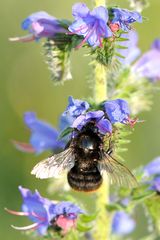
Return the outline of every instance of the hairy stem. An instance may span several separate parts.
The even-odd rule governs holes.
[[[106,4],[106,0],[94,0],[94,6],[97,6],[95,7],[100,6],[105,6]]]
[[[105,178],[101,187],[97,193],[96,206],[96,207],[98,214],[96,222],[95,230],[93,235],[95,240],[101,240],[105,239],[106,240],[110,240],[110,218],[108,213],[107,215],[106,204],[109,203],[109,182],[107,176],[106,179]],[[103,101],[107,99],[107,71],[106,67],[97,62],[95,62],[94,67],[94,80],[95,78],[94,87],[94,100],[98,103]],[[105,6],[106,2],[105,0],[94,0],[94,6]]]
[[[101,102],[107,99],[107,71],[106,67],[101,64],[97,62],[95,62],[94,67],[95,82],[94,85],[94,98],[97,103]]]

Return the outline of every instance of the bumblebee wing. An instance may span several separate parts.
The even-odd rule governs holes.
[[[103,153],[102,156],[103,156],[101,161],[100,161],[98,166],[101,173],[103,171],[107,172],[109,178],[111,183],[113,184],[117,184],[121,186],[132,188],[137,187],[138,185],[137,181],[133,174],[132,174],[130,170],[121,163],[119,162],[111,156],[106,153]]]
[[[68,170],[68,171],[74,166],[75,160],[74,153],[72,148],[68,148],[62,152],[54,155],[53,156],[42,161],[35,166],[31,172],[31,174],[36,175],[37,178],[44,179],[54,177],[58,177],[64,172],[62,171]]]

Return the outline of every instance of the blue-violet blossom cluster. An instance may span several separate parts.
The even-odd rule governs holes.
[[[59,136],[62,131],[69,127],[73,129],[73,131],[76,130],[80,131],[86,124],[90,122],[94,123],[98,130],[100,134],[105,135],[107,134],[112,135],[112,125],[116,123],[127,124],[134,126],[138,119],[130,119],[130,110],[128,104],[125,100],[121,99],[111,100],[105,101],[102,105],[99,110],[93,110],[93,108],[87,101],[83,101],[78,99],[74,99],[73,97],[69,97],[69,102],[67,107],[63,114],[60,116],[59,130],[55,129],[49,124],[43,121],[39,120],[34,112],[26,112],[24,115],[24,121],[27,126],[31,132],[30,142],[29,144],[16,141],[13,142],[17,149],[24,152],[31,152],[39,154],[46,150],[50,150],[54,152],[60,151],[60,150],[64,149],[69,139],[69,136],[59,140]]]
[[[66,110],[63,114],[63,116],[69,116],[73,118],[73,122],[70,126],[74,129],[78,129],[80,131],[87,123],[92,122],[93,122],[98,129],[99,133],[103,134],[103,135],[112,133],[112,124],[119,123],[126,124],[130,124],[132,127],[136,122],[138,120],[134,120],[130,118],[130,112],[128,104],[125,100],[121,99],[111,100],[105,101],[102,105],[99,110],[94,111],[92,110],[92,106],[87,103],[86,101],[76,100],[71,97],[69,97],[69,102],[68,106]]]
[[[108,9],[102,6],[97,7],[90,11],[86,4],[82,3],[75,3],[72,8],[72,13],[75,20],[74,22],[68,25],[68,29],[63,27],[58,20],[47,13],[42,11],[34,13],[27,17],[22,23],[22,28],[29,31],[29,34],[27,36],[21,37],[10,38],[11,41],[15,41],[26,42],[40,39],[41,38],[53,38],[57,33],[68,34],[75,34],[84,38],[81,42],[77,47],[78,48],[82,46],[86,42],[92,47],[103,47],[103,39],[108,38],[114,37],[115,32],[121,29],[127,32],[130,30],[130,25],[134,22],[142,22],[142,17],[138,12],[134,11],[130,11],[126,9],[114,8]]]

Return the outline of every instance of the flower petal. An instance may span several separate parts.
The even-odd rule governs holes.
[[[71,127],[74,128],[75,128],[79,130],[81,130],[84,125],[85,125],[87,121],[86,122],[86,117],[84,115],[80,115],[80,116],[76,118]]]
[[[100,20],[103,20],[107,26],[108,18],[109,20],[108,11],[105,7],[101,6],[100,6],[95,8],[94,7],[93,11],[91,11],[90,15],[95,17]]]
[[[153,43],[152,44],[151,48],[154,49],[155,49],[159,51],[160,51],[160,39],[155,39]]]
[[[58,138],[59,132],[49,124],[40,120],[39,121],[36,117],[36,114],[33,112],[26,112],[24,115],[24,120],[26,124],[30,129],[32,133],[31,135],[30,142],[34,149],[36,149],[36,152],[39,153],[49,149],[54,150],[56,150],[64,147],[65,143],[63,141],[59,141],[57,140]]]
[[[136,223],[135,223],[134,219],[132,219],[130,215],[122,211],[117,211],[119,212],[116,212],[113,218],[112,229],[113,233],[119,235],[126,235],[132,232],[135,228]]]
[[[96,123],[96,125],[98,128],[100,132],[100,133],[105,135],[107,133],[111,133],[112,131],[112,125],[109,120],[105,119],[102,119]]]
[[[130,113],[130,112],[128,104],[125,100],[121,99],[118,99],[114,100],[106,101],[104,104],[105,110],[109,119],[111,122],[112,123],[120,122],[121,123],[125,123],[127,119],[128,121],[128,117]]]
[[[81,3],[77,3],[73,5],[72,10],[72,14],[76,20],[78,18],[83,18],[87,16],[89,12],[89,8],[85,5],[87,4]]]
[[[22,29],[27,30],[29,29],[31,23],[36,22],[41,19],[46,19],[52,21],[54,21],[56,18],[50,15],[46,12],[42,11],[38,12],[36,12],[28,16],[22,23]]]
[[[144,171],[145,175],[149,176],[149,177],[153,175],[159,174],[160,176],[160,157],[158,157],[156,158],[144,167]]]
[[[91,111],[87,112],[86,117],[87,120],[92,120],[90,119],[94,120],[92,119],[98,120],[104,116],[104,112],[100,110],[96,111]]]

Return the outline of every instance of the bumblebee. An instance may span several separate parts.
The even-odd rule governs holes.
[[[79,131],[75,136],[71,138],[70,142],[66,146],[65,150],[46,159],[37,164],[33,169],[31,173],[37,176],[37,178],[44,179],[54,177],[58,177],[66,171],[67,171],[67,177],[69,185],[75,190],[80,191],[88,192],[97,190],[101,185],[103,181],[103,172],[107,173],[111,183],[116,184],[123,186],[130,187],[136,187],[137,182],[134,176],[127,167],[112,157],[113,149],[110,143],[106,151],[104,145],[103,136],[99,133],[97,128],[94,123],[95,122],[90,122]]]

